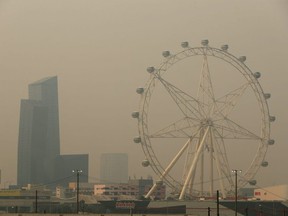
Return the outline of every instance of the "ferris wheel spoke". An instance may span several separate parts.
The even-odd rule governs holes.
[[[157,76],[158,79],[163,85],[174,101],[184,115],[185,117],[189,117],[199,119],[203,118],[202,117],[201,112],[196,108],[199,107],[203,107],[203,105],[199,106],[200,102],[196,99],[170,83],[165,80],[160,76]]]
[[[184,117],[184,118],[177,121],[150,135],[149,137],[152,138],[185,138],[193,136],[198,131],[200,123],[197,119],[195,119]]]
[[[249,82],[232,91],[220,98],[216,100],[216,105],[217,103],[216,109],[214,113],[214,115],[218,115],[226,117],[233,109],[236,105],[238,101],[245,92],[245,91],[250,84]]]
[[[203,55],[203,62],[201,71],[201,75],[200,82],[197,95],[197,100],[201,102],[202,103],[198,103],[199,106],[201,111],[204,111],[203,115],[207,117],[208,116],[210,116],[213,111],[215,104],[215,100],[213,88],[211,78],[211,74],[210,74],[208,62],[207,55]]]
[[[247,129],[246,129],[238,124],[227,118],[218,121],[213,123],[214,128],[217,129],[219,137],[225,139],[244,139],[261,140],[261,137],[260,137]]]

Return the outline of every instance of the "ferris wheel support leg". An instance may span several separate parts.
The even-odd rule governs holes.
[[[224,189],[224,185],[222,175],[220,164],[219,159],[218,153],[217,152],[215,153],[216,165],[217,169],[220,180],[220,184],[222,196],[224,198],[226,198],[226,193]]]
[[[203,196],[204,192],[204,148],[202,148],[201,159],[201,166],[200,181],[201,187],[200,192],[200,196]]]
[[[146,193],[145,198],[149,198],[155,190],[157,188],[157,184],[155,182],[154,184],[147,194]]]
[[[189,186],[186,186],[190,188],[189,194],[192,195],[194,182],[196,173],[197,171],[196,172],[198,161],[196,161],[194,172],[192,174],[191,178],[189,182]]]
[[[190,189],[189,194],[192,194],[193,188],[195,177],[197,167],[198,161],[196,161],[195,168],[195,169],[193,173],[189,182],[189,187]],[[195,152],[197,152],[197,148],[198,150],[201,143],[201,139],[199,139],[198,142],[197,146],[195,150]],[[199,136],[202,137],[203,137],[203,130],[200,130],[199,132]],[[182,180],[185,181],[185,180],[187,177]]]
[[[189,139],[177,154],[170,163],[161,175],[160,178],[160,180],[164,180],[163,179],[169,172],[173,167],[183,153],[186,149],[191,141],[192,138],[189,138]],[[153,192],[154,192],[157,187],[157,185],[155,182],[154,184],[147,194],[146,194],[145,198],[149,198]]]
[[[189,187],[188,185],[189,189],[189,194],[193,195],[192,194],[193,192],[193,188],[195,176],[195,171],[192,175],[192,176],[189,182]],[[195,149],[194,151],[196,152],[200,144],[200,141],[198,141],[198,145],[196,147],[195,145]],[[185,174],[185,177],[184,175],[182,181],[186,181],[185,180],[187,176],[186,173]],[[185,169],[185,173],[187,171],[187,173],[188,175],[189,170],[188,170],[187,166],[185,166],[187,169],[187,170]],[[196,170],[197,168],[197,162],[196,164]]]
[[[213,143],[212,130],[210,130],[210,197],[213,197],[214,186],[213,177],[214,179],[213,172],[214,172],[213,167],[214,167],[213,164]]]
[[[179,197],[179,200],[183,200],[187,187],[190,181],[194,171],[196,163],[197,163],[199,156],[202,151],[202,150],[204,143],[205,140],[208,133],[210,129],[210,126],[208,126],[203,136],[200,144],[198,149],[197,150],[196,154],[189,171],[188,175],[186,179],[183,187]]]

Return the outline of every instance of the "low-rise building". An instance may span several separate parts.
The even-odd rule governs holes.
[[[93,195],[94,193],[94,186],[96,183],[79,182],[79,194],[88,195]],[[77,182],[70,182],[68,186],[68,189],[74,191],[78,190],[77,189]]]
[[[274,186],[268,187],[256,189],[254,191],[254,197],[258,200],[272,201],[271,200],[283,201],[288,199],[288,185],[278,185]]]
[[[35,211],[34,208],[36,198],[39,206],[43,203],[50,202],[51,200],[51,191],[46,189],[46,187],[39,185],[34,185],[28,184],[27,186],[22,188],[23,189],[5,190],[0,190],[0,211],[7,212],[15,213],[20,212],[30,212]]]
[[[139,195],[139,189],[136,185],[124,184],[98,184],[94,185],[94,195],[104,195],[112,199],[117,199],[122,196],[126,196],[133,197],[135,200]]]
[[[128,184],[95,184],[94,187],[94,195],[101,196],[109,197],[111,199],[123,199],[124,197],[132,199],[138,199],[145,196],[153,186],[153,180],[151,179],[129,179]],[[162,184],[158,185],[156,189],[151,196],[154,199],[160,200],[161,199],[165,199],[166,195],[166,186]]]
[[[147,188],[149,187],[150,189],[153,185],[153,180],[152,178],[146,179],[141,178],[139,179],[130,179],[128,180],[128,184],[137,186],[138,188],[139,193],[139,197],[144,196],[145,196],[147,192]]]

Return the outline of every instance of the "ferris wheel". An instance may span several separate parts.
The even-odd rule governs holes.
[[[150,166],[159,178],[145,197],[150,197],[158,186],[164,183],[171,188],[173,193],[181,200],[186,198],[207,196],[211,197],[215,196],[216,189],[220,191],[222,197],[225,198],[231,194],[235,186],[232,170],[237,168],[242,170],[238,183],[238,188],[244,187],[248,183],[256,185],[255,176],[260,167],[268,167],[265,156],[269,146],[274,144],[274,140],[270,138],[270,122],[275,121],[275,117],[270,115],[267,100],[272,95],[264,92],[259,82],[261,72],[252,72],[245,63],[246,57],[242,55],[238,58],[228,52],[228,45],[224,45],[219,48],[210,47],[208,40],[202,40],[201,45],[197,47],[190,47],[188,42],[181,42],[183,50],[174,54],[167,50],[162,53],[164,60],[158,67],[148,67],[147,71],[151,76],[144,87],[137,88],[136,92],[141,95],[139,110],[132,113],[132,117],[138,119],[138,128],[139,136],[134,138],[134,143],[141,143],[145,158],[141,164],[145,167]]]

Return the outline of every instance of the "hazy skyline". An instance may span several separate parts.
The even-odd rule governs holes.
[[[167,50],[178,52],[182,41],[189,41],[192,46],[199,46],[202,39],[209,39],[211,46],[219,47],[223,44],[229,44],[229,52],[237,56],[247,55],[246,63],[251,69],[263,73],[260,82],[265,91],[272,94],[269,104],[271,115],[275,115],[277,119],[271,126],[271,138],[275,139],[275,145],[269,148],[267,155],[269,166],[261,170],[256,178],[260,186],[288,183],[288,174],[284,171],[288,147],[285,136],[286,130],[288,102],[286,98],[288,79],[288,66],[287,62],[288,52],[288,2],[284,0],[243,0],[239,1],[221,0],[182,0],[178,1],[150,0],[140,1],[124,0],[120,1],[116,0],[48,0],[40,1],[34,0],[18,1],[0,0],[0,69],[1,73],[0,86],[1,109],[0,116],[0,168],[2,172],[2,187],[16,183],[17,161],[17,149],[20,107],[20,100],[28,97],[28,84],[45,77],[58,76],[59,109],[60,125],[61,154],[79,154],[89,152],[89,166],[91,181],[98,179],[100,158],[101,153],[129,153],[129,175],[139,177],[153,174],[152,169],[141,167],[141,161],[145,158],[140,145],[133,144],[133,137],[137,135],[137,122],[131,116],[131,112],[138,109],[139,95],[135,93],[136,88],[145,84],[148,79],[147,66],[158,66],[163,59],[161,52]],[[222,77],[224,83],[229,81]]]

